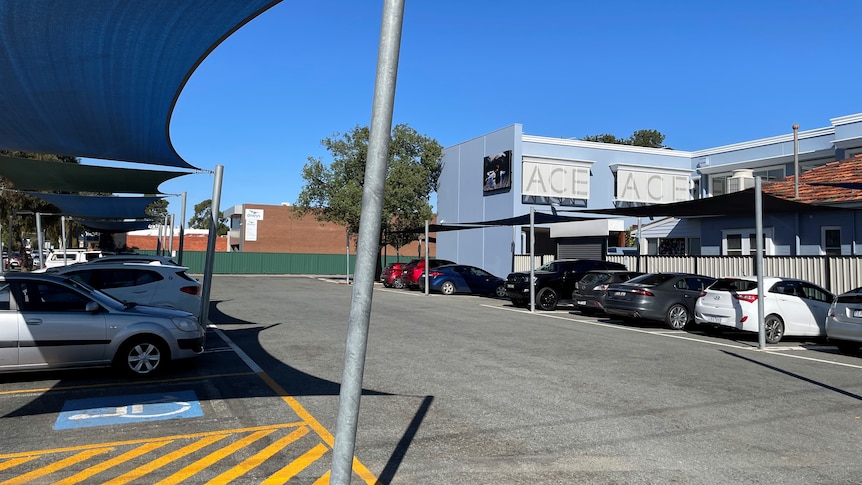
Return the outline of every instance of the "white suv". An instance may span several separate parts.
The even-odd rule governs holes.
[[[201,284],[187,273],[188,268],[169,264],[152,264],[132,262],[120,262],[112,263],[95,261],[54,269],[49,272],[83,282],[120,300],[146,305],[173,308],[190,312],[197,316],[200,312],[201,296]]]

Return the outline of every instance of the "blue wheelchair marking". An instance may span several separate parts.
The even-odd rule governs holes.
[[[191,418],[203,416],[203,412],[194,391],[180,391],[171,393],[115,396],[70,400],[65,402],[54,426],[55,430],[100,426],[162,420]]]

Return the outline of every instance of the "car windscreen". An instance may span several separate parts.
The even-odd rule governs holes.
[[[709,289],[717,291],[748,291],[757,289],[757,281],[739,279],[737,278],[720,278],[713,283],[709,288]]]
[[[645,285],[658,285],[667,281],[677,276],[672,274],[658,273],[650,273],[632,279],[627,281],[626,283],[638,284]]]

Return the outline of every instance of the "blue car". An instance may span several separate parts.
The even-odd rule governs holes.
[[[477,267],[466,265],[454,264],[441,266],[431,270],[428,276],[429,280],[429,289],[447,295],[458,293],[465,293],[487,295],[506,298],[505,280]]]

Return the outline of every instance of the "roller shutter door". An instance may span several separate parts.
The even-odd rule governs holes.
[[[606,251],[604,244],[606,244],[605,238],[599,237],[585,237],[581,238],[569,238],[558,240],[557,249],[557,259],[583,259],[604,260],[605,256],[604,252]]]

